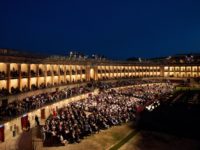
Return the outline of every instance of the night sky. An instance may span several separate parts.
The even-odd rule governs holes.
[[[108,57],[114,59],[124,59],[130,57],[149,57],[166,56],[174,54],[200,52],[200,0],[123,0],[119,1],[115,0],[93,0],[89,1],[85,0],[22,0],[0,0],[0,48],[7,48],[16,49],[38,53],[65,55],[71,50],[75,50],[87,54],[103,54]]]

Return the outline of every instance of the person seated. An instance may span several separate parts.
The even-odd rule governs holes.
[[[24,71],[22,71],[21,74],[22,77],[27,77],[28,75],[28,73]]]
[[[44,73],[42,69],[40,68],[38,72],[39,74],[39,76],[44,76]]]
[[[51,76],[51,71],[49,69],[47,72],[47,76]]]
[[[36,72],[33,70],[31,70],[31,76],[34,77],[36,76]]]
[[[61,144],[65,145],[67,142],[68,141],[64,139],[62,135],[59,135]]]

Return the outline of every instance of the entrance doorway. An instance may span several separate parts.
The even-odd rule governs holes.
[[[4,142],[4,126],[2,125],[0,125],[0,142]]]
[[[45,116],[45,108],[41,109],[41,119],[46,119]]]

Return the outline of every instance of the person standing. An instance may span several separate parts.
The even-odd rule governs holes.
[[[39,119],[37,115],[35,117],[35,121],[38,127],[40,124]]]
[[[28,132],[30,129],[30,121],[28,119],[27,121],[26,128]]]

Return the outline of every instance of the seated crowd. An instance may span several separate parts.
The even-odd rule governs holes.
[[[28,77],[28,72],[24,71],[21,71],[21,76],[24,77]]]
[[[130,87],[125,88],[116,90],[112,89],[106,90],[101,90],[97,96],[90,95],[87,99],[76,102],[71,103],[57,111],[53,111],[51,116],[47,119],[45,124],[42,128],[42,132],[44,137],[44,143],[49,143],[52,145],[62,143],[60,144],[71,143],[78,143],[85,137],[92,134],[100,132],[100,130],[109,128],[116,125],[120,125],[127,122],[135,119],[136,113],[138,107],[144,107],[148,102],[152,101],[156,101],[164,95],[162,94],[171,93],[173,90],[173,86],[167,83],[165,84],[146,84],[142,86],[138,86]]]
[[[7,117],[12,118],[23,114],[30,111],[41,107],[47,104],[48,104],[64,99],[68,98],[72,96],[85,93],[91,91],[91,90],[92,89],[87,86],[83,87],[77,87],[69,89],[69,88],[62,90],[49,93],[45,93],[34,96],[28,97],[20,101],[17,101],[17,100],[11,103],[10,103],[5,107],[0,107],[0,115],[4,117]]]
[[[6,75],[5,71],[0,71],[0,79],[5,79]]]
[[[85,93],[97,88],[101,91],[101,90],[105,90],[110,88],[123,86],[135,84],[150,83],[155,81],[127,80],[127,81],[107,82],[108,83],[98,82],[91,82],[84,86],[72,88],[71,89],[67,88],[66,89],[60,90],[53,92],[49,92],[41,94],[28,97],[22,100],[14,100],[16,101],[10,103],[6,106],[0,106],[0,115],[2,120],[11,118],[16,117],[23,114],[35,109],[39,108],[43,106],[60,100],[68,98],[72,96]],[[0,91],[0,95],[3,94],[3,95],[8,93],[9,92],[5,89],[3,87]],[[17,92],[18,90],[19,89],[13,88],[12,87],[12,92]],[[25,85],[23,88],[23,91],[28,91],[28,89]]]
[[[13,78],[18,78],[19,76],[19,71],[14,69],[14,67],[10,72],[10,76]]]
[[[0,90],[0,95],[1,97],[9,94],[9,92],[6,88],[2,87]]]

